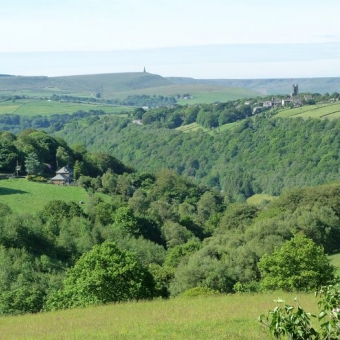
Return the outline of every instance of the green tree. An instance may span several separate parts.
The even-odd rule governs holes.
[[[37,175],[42,173],[43,169],[43,165],[39,160],[37,155],[35,152],[31,152],[26,156],[25,163],[26,172],[29,174]]]
[[[139,263],[135,255],[127,251],[121,250],[112,242],[107,242],[94,246],[91,251],[85,253],[67,273],[64,282],[64,289],[57,291],[50,296],[46,304],[46,309],[52,309],[67,308],[122,301],[134,299],[148,299],[153,297],[154,285],[153,277],[147,269]]]
[[[71,201],[72,202],[67,202],[60,200],[53,200],[45,204],[43,209],[39,215],[41,219],[45,222],[48,220],[54,220],[59,222],[63,219],[70,219],[77,216],[78,217],[85,216],[85,215],[81,207],[75,202]]]
[[[113,173],[111,169],[108,169],[103,175],[101,178],[102,186],[105,191],[111,194],[113,194],[116,188],[117,184],[117,175]]]
[[[9,171],[14,172],[15,166],[15,162],[18,158],[18,151],[12,142],[10,142],[7,140],[3,140],[1,134],[0,136],[0,167],[1,171]]]
[[[119,229],[124,233],[136,236],[140,235],[139,234],[139,229],[138,222],[136,218],[133,213],[133,210],[127,206],[123,206],[125,207],[120,207],[115,211],[114,216],[114,228],[118,228]]]
[[[59,146],[57,149],[56,154],[56,158],[58,167],[65,166],[65,165],[69,166],[73,164],[73,159],[69,152],[65,147]]]
[[[0,266],[1,270],[0,281],[0,315],[9,314],[15,314],[34,313],[40,311],[43,305],[43,301],[46,295],[48,288],[48,274],[42,272],[39,258],[31,256],[25,249],[6,248],[0,244]],[[46,267],[46,271],[50,270]]]
[[[265,254],[259,261],[258,266],[261,276],[261,283],[265,289],[282,289],[288,291],[308,291],[329,283],[334,277],[334,267],[330,264],[329,260],[325,254],[323,247],[316,245],[312,240],[307,238],[304,234],[296,234],[294,238],[282,245],[281,248],[276,248],[272,255]]]
[[[75,162],[74,167],[73,171],[74,169],[74,179],[78,180],[81,175],[83,175],[84,170],[83,167],[84,167],[83,162],[82,162],[78,160],[76,161]]]

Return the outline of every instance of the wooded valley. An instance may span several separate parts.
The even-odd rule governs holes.
[[[61,115],[37,116],[1,115],[0,122],[3,130],[0,134],[0,164],[3,178],[14,177],[10,181],[39,182],[39,190],[52,185],[47,182],[61,166],[73,168],[74,182],[86,195],[86,201],[66,201],[57,197],[32,209],[19,211],[11,199],[0,202],[0,268],[0,314],[20,314],[133,300],[173,297],[187,295],[259,292],[281,289],[287,291],[309,291],[334,281],[337,269],[330,264],[328,256],[340,252],[339,120],[277,117],[278,107],[254,115],[252,108],[260,98],[246,100],[238,99],[227,103],[163,107],[148,110],[140,108],[119,115],[98,110]],[[20,194],[29,199],[29,187],[22,184],[23,190],[11,189],[9,179],[0,180],[0,195]],[[338,96],[334,95],[313,95],[311,105],[322,101],[325,106],[332,99],[332,111]],[[177,128],[196,123],[199,127],[196,131],[184,132]]]

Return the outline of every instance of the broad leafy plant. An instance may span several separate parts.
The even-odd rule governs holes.
[[[274,309],[269,311],[266,315],[259,316],[259,322],[277,339],[306,340],[335,340],[340,339],[340,285],[322,287],[316,294],[322,299],[317,303],[320,310],[319,315],[315,315],[309,312],[305,311],[299,303],[297,298],[294,299],[296,306],[289,305],[280,299],[275,301],[278,305]],[[315,327],[312,322],[313,318],[317,321]]]

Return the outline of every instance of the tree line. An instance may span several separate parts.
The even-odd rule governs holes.
[[[99,152],[88,152],[84,146],[78,144],[71,147],[61,138],[48,135],[46,132],[32,129],[21,131],[18,135],[5,131],[0,131],[0,171],[4,173],[14,173],[18,165],[21,169],[17,174],[22,176],[27,174],[38,175],[44,174],[50,177],[56,170],[62,166],[68,165],[75,168],[75,177],[77,178],[81,175],[86,175],[94,177],[101,175],[110,167],[115,173],[132,172],[132,168],[125,167],[120,161],[111,155]]]
[[[148,107],[171,106],[176,105],[177,101],[175,96],[149,95],[129,95],[124,99],[105,99],[102,94],[98,92],[94,97],[80,97],[68,95],[59,95],[53,94],[50,98],[51,100],[56,101],[87,103],[95,103],[132,106]]]
[[[79,182],[89,194],[88,203],[83,207],[76,202],[52,201],[41,207],[37,213],[27,214],[16,213],[3,203],[0,207],[0,263],[2,270],[0,281],[0,314],[16,314],[130,300],[175,297],[196,288],[218,293],[228,293],[269,290],[276,289],[307,291],[331,282],[334,278],[334,270],[325,254],[339,253],[340,235],[340,185],[336,184],[288,190],[272,202],[265,201],[258,205],[237,202],[215,190],[194,184],[170,170],[165,169],[155,174],[135,172],[118,174],[109,169],[100,176],[90,177],[81,174]]]

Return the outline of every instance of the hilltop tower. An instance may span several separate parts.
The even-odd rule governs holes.
[[[144,68],[143,73],[146,73],[146,69],[144,65]]]
[[[293,97],[298,96],[299,93],[298,84],[293,84],[293,90],[292,95]]]

